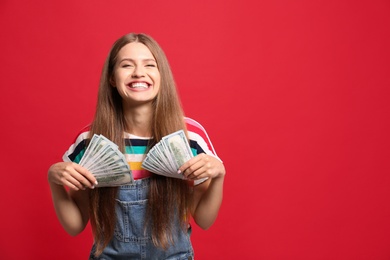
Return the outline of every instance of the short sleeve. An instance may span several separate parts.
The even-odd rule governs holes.
[[[85,151],[87,142],[89,135],[89,131],[83,131],[79,133],[74,142],[64,154],[62,158],[64,162],[72,162],[79,163]]]
[[[194,156],[198,155],[199,154],[204,153],[215,157],[222,162],[222,161],[218,156],[206,131],[204,127],[199,123],[191,118],[185,117],[185,121],[187,129],[189,140],[190,138],[190,146]],[[202,179],[197,181],[195,181],[193,185],[197,185],[205,181],[207,179]]]

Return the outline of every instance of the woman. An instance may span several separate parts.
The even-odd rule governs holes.
[[[64,161],[52,165],[47,173],[55,209],[60,223],[69,234],[76,235],[83,231],[90,220],[94,236],[94,243],[91,253],[91,259],[188,259],[193,257],[193,251],[189,237],[189,221],[191,216],[202,229],[208,229],[215,221],[222,201],[225,168],[215,153],[204,129],[192,119],[184,117],[171,71],[166,56],[160,47],[151,37],[144,34],[128,34],[117,40],[112,47],[103,69],[99,90],[95,117],[90,127],[81,132],[75,142],[64,155]],[[77,164],[93,134],[101,134],[117,144],[126,156],[135,179],[134,183],[118,187],[96,188],[96,179],[89,171]],[[180,167],[178,173],[187,177],[187,181],[165,177],[151,173],[141,168],[141,162],[148,150],[165,136],[181,129],[185,130],[195,156]]]

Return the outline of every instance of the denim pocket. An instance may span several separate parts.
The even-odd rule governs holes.
[[[148,199],[129,202],[127,201],[123,201],[116,199],[116,207],[117,221],[115,230],[114,234],[117,240],[124,242],[140,242],[148,239],[145,234],[144,229],[145,216],[147,204]]]

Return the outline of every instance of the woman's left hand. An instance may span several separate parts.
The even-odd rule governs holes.
[[[181,173],[189,179],[194,180],[205,178],[209,178],[213,179],[225,175],[225,168],[221,161],[216,158],[216,157],[203,153],[194,157],[185,163],[180,167],[178,172]]]

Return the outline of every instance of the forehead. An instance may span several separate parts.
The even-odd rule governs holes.
[[[147,46],[139,42],[133,42],[127,44],[121,48],[117,55],[119,59],[117,60],[126,59],[139,60],[150,59],[154,59],[153,55]]]

